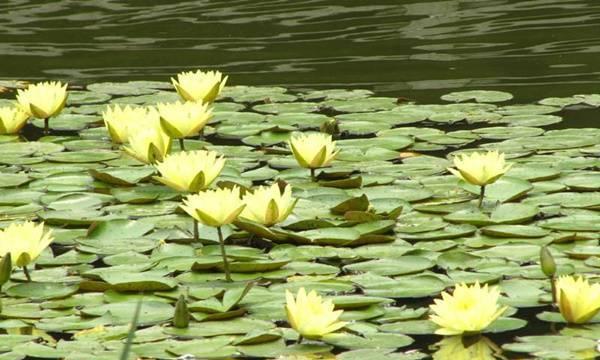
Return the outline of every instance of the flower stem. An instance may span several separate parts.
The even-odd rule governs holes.
[[[217,229],[219,238],[221,253],[222,255],[225,274],[226,280],[227,282],[231,282],[232,280],[230,275],[229,266],[225,250],[225,246],[221,228],[220,225]]]
[[[313,168],[310,168],[310,173],[311,181],[314,182],[316,181],[316,177],[315,172],[317,171]]]
[[[193,236],[194,242],[199,242],[199,224],[197,220],[195,219],[193,219]]]
[[[31,282],[32,280],[29,272],[27,266],[23,266],[23,268],[24,274],[28,282]]]
[[[49,133],[49,118],[45,118],[44,121],[44,129],[43,133],[46,135],[50,134]]]
[[[181,151],[185,151],[185,149],[184,138],[180,138],[178,139],[179,141],[180,149]]]
[[[303,336],[301,335],[298,336],[297,344],[301,344],[301,343],[303,340]]]
[[[483,201],[485,194],[485,186],[481,186],[480,189],[480,193],[478,203],[478,208],[481,208],[482,206]]]

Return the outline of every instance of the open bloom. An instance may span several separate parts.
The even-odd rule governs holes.
[[[488,288],[487,283],[483,287],[477,282],[471,286],[463,284],[458,284],[455,289],[452,295],[446,292],[442,292],[442,300],[438,299],[434,300],[435,304],[431,305],[430,308],[433,313],[429,319],[437,324],[442,328],[436,330],[436,334],[443,335],[453,335],[478,333],[486,328],[503,313],[508,307],[500,307],[497,303],[500,293],[497,288]]]
[[[313,289],[307,294],[304,288],[300,288],[295,299],[292,293],[286,290],[286,310],[288,321],[292,327],[301,335],[307,338],[318,338],[322,336],[336,331],[344,327],[348,323],[337,320],[343,312],[343,310],[334,311],[334,306],[331,300],[324,301]]]
[[[182,103],[178,101],[174,103],[164,104],[158,104],[157,108],[160,115],[161,126],[165,132],[174,138],[182,138],[197,135],[206,124],[212,116],[212,109],[209,109],[207,104],[199,102],[189,102]]]
[[[238,186],[231,189],[223,188],[224,189],[207,190],[198,194],[188,195],[183,201],[182,209],[195,219],[207,226],[218,227],[229,224],[236,220],[239,214],[241,213],[245,206],[244,202],[240,199],[240,190]]]
[[[162,161],[170,149],[171,143],[171,139],[159,126],[151,127],[143,127],[136,127],[128,139],[130,145],[124,147],[125,151],[140,161],[149,164],[153,163],[157,161]]]
[[[220,173],[224,166],[226,160],[221,156],[219,158],[216,152],[200,150],[198,151],[180,152],[175,154],[168,155],[163,162],[159,162],[155,166],[162,176],[155,179],[176,190],[184,192],[196,192],[208,188],[210,185]]]
[[[24,90],[21,89],[17,90],[17,100],[21,108],[30,115],[42,119],[47,119],[58,114],[65,106],[67,98],[67,84],[63,84],[60,82],[43,82],[41,83],[33,84]]]
[[[202,72],[200,69],[195,72],[182,72],[177,75],[177,80],[170,78],[177,92],[184,100],[188,101],[210,103],[214,101],[222,90],[226,83],[228,78],[227,76],[223,77],[222,73],[218,71],[212,71]]]
[[[51,230],[44,232],[44,223],[36,224],[30,221],[22,223],[12,223],[6,228],[0,231],[0,256],[3,256],[10,252],[11,254],[13,265],[21,267],[25,266],[36,260],[41,253],[53,240]]]
[[[324,133],[313,133],[309,134],[301,134],[294,136],[290,139],[289,144],[295,158],[301,167],[314,169],[327,166],[335,157],[339,151],[336,151],[334,141],[332,141],[332,136]]]
[[[18,107],[14,107],[8,106],[6,107],[0,107],[0,134],[14,134],[19,132],[23,127],[26,123],[30,115]]]
[[[269,187],[266,186],[258,188],[252,192],[246,193],[243,198],[246,206],[240,216],[241,217],[260,223],[266,226],[270,226],[283,221],[287,218],[292,211],[298,199],[292,198],[292,190],[290,185],[287,184],[282,194],[277,183],[275,183]]]
[[[486,153],[476,152],[470,154],[458,155],[454,158],[454,164],[457,169],[447,168],[451,173],[469,183],[480,186],[485,186],[493,183],[509,170],[512,165],[505,162],[505,156],[497,151],[490,151]]]
[[[556,296],[559,309],[562,315],[568,323],[581,324],[588,321],[597,314],[600,309],[600,283],[590,284],[587,279],[580,276],[560,276],[556,281]]]
[[[439,348],[432,356],[434,360],[495,360],[494,349],[498,347],[488,339],[482,336],[475,342],[469,342],[465,343],[462,336],[450,336],[444,338],[436,344]]]
[[[113,142],[116,143],[123,143],[127,141],[132,132],[131,129],[142,126],[147,127],[153,127],[158,126],[159,120],[159,115],[155,108],[147,107],[134,107],[127,105],[122,108],[117,104],[112,107],[108,106],[102,114],[105,125]]]

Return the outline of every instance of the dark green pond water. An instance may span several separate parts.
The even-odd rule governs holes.
[[[231,84],[258,85],[283,85],[289,87],[352,87],[369,88],[383,95],[405,96],[424,102],[437,101],[441,94],[460,89],[500,89],[513,92],[522,103],[550,96],[565,96],[581,93],[598,92],[600,71],[600,2],[593,0],[551,0],[505,1],[501,0],[443,1],[392,0],[358,1],[309,0],[305,1],[253,1],[243,0],[199,1],[114,0],[94,1],[65,0],[57,1],[23,0],[4,0],[0,6],[0,79],[64,79],[76,84],[109,80],[120,81],[143,79],[163,80],[182,70],[200,68],[217,68],[231,75]]]

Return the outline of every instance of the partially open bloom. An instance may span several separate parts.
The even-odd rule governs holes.
[[[482,336],[478,338],[475,342],[465,342],[462,336],[450,336],[444,338],[436,344],[439,348],[432,356],[434,360],[493,360],[497,358],[494,355],[494,348],[498,347],[488,339]]]
[[[283,221],[287,218],[292,211],[297,201],[296,199],[292,198],[292,190],[290,185],[287,185],[282,193],[277,182],[269,187],[265,186],[258,188],[252,192],[246,193],[243,198],[246,206],[240,217],[248,219],[262,224],[266,226],[270,226]]]
[[[568,323],[581,324],[588,321],[597,314],[600,309],[600,284],[596,283],[590,285],[589,281],[581,276],[560,276],[556,281],[556,296],[559,309],[562,315]]]
[[[43,83],[31,84],[26,90],[18,89],[16,98],[19,104],[22,109],[29,114],[34,117],[42,119],[47,119],[58,114],[65,106],[67,98],[67,84],[63,84],[60,82],[41,82]]]
[[[155,108],[147,107],[134,107],[127,105],[122,108],[117,104],[112,107],[108,106],[102,114],[105,125],[114,144],[115,143],[125,143],[128,139],[132,132],[131,129],[142,127],[156,127],[159,123],[159,115]]]
[[[511,168],[512,164],[505,163],[505,156],[497,151],[490,151],[486,153],[476,152],[470,154],[458,155],[454,158],[454,164],[457,169],[447,168],[451,173],[463,180],[474,185],[485,186],[493,183]]]
[[[195,194],[187,196],[183,201],[182,209],[195,219],[207,226],[218,227],[229,224],[236,220],[239,214],[241,213],[245,206],[244,202],[240,199],[240,187],[234,187],[231,189],[224,188],[222,189],[208,190]]]
[[[12,223],[6,228],[0,231],[0,257],[9,253],[11,254],[13,265],[21,267],[25,266],[36,260],[42,252],[53,240],[51,229],[50,231],[44,231],[44,223],[36,224],[30,221],[22,223]]]
[[[442,300],[438,299],[434,300],[435,304],[429,306],[433,313],[429,319],[439,325],[440,329],[436,330],[436,334],[445,335],[473,334],[480,332],[485,329],[503,313],[508,307],[499,307],[498,300],[500,293],[496,287],[488,288],[487,283],[483,287],[477,282],[471,286],[464,284],[457,284],[452,295],[446,292],[442,292]]]
[[[6,107],[0,107],[0,134],[14,134],[19,132],[23,127],[26,123],[30,115],[18,107],[14,107],[8,106]]]
[[[157,161],[162,161],[170,150],[171,142],[171,138],[158,126],[153,127],[136,127],[128,139],[130,145],[124,147],[125,151],[140,161],[149,164],[153,163]]]
[[[177,102],[166,104],[158,103],[157,108],[160,115],[160,121],[164,131],[174,138],[182,138],[197,135],[206,124],[212,116],[212,109],[208,108],[208,105],[200,102],[189,102],[182,103],[178,101]]]
[[[328,165],[335,157],[339,151],[336,151],[334,141],[332,141],[332,136],[324,133],[312,133],[310,134],[301,134],[294,136],[290,139],[289,144],[295,158],[301,167],[314,169],[324,167]]]
[[[155,166],[162,176],[155,179],[176,190],[184,192],[196,192],[208,188],[220,173],[224,166],[226,160],[221,156],[220,158],[216,152],[200,150],[198,151],[180,152],[166,156],[163,162],[159,162]]]
[[[304,288],[300,288],[295,299],[292,293],[286,290],[286,310],[288,321],[292,327],[301,335],[307,338],[317,338],[336,331],[344,327],[348,323],[337,320],[343,312],[343,310],[334,311],[334,306],[331,300],[324,301],[313,289],[307,294]]]
[[[227,76],[223,77],[221,72],[217,71],[212,71],[202,72],[200,69],[195,72],[182,72],[177,75],[177,80],[170,78],[177,92],[184,100],[196,102],[210,103],[214,101],[222,90],[226,83],[228,78]]]

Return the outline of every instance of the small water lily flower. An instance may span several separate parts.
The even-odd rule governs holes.
[[[65,106],[67,98],[67,88],[68,84],[63,84],[60,82],[56,81],[54,82],[45,82],[29,85],[27,89],[18,89],[16,97],[20,107],[31,116],[44,120],[44,132],[49,133],[49,118],[59,114]]]
[[[217,228],[224,266],[226,280],[231,281],[229,267],[224,244],[224,240],[221,229],[222,226],[234,222],[246,206],[240,197],[240,188],[236,186],[230,189],[225,188],[221,189],[209,190],[204,191],[197,194],[188,195],[183,201],[183,205],[180,206],[183,210],[195,219],[205,225]]]
[[[10,252],[14,266],[23,267],[26,276],[29,281],[31,280],[27,268],[28,265],[37,259],[44,249],[46,249],[53,240],[52,231],[44,231],[44,223],[35,224],[34,222],[28,221],[22,223],[12,223],[6,228],[0,231],[0,256],[4,256]]]
[[[218,71],[210,71],[204,72],[200,70],[193,72],[182,72],[177,75],[177,80],[170,78],[177,92],[184,100],[196,102],[211,103],[215,100],[222,90],[227,82],[228,76],[223,77],[222,73]]]
[[[171,144],[171,139],[159,126],[149,127],[144,127],[140,126],[134,128],[128,139],[129,146],[124,146],[124,150],[132,156],[142,162],[147,164],[151,164],[157,161],[162,161],[170,150]]]
[[[102,114],[104,122],[113,143],[120,144],[127,142],[129,137],[132,132],[130,129],[141,127],[153,127],[158,126],[160,117],[155,108],[149,107],[133,107],[129,105],[122,107],[116,103],[113,107],[108,106]]]
[[[270,186],[261,186],[251,192],[247,192],[243,197],[246,206],[240,216],[241,217],[264,225],[268,227],[283,221],[289,216],[296,204],[297,200],[292,197],[292,189],[290,185],[286,185],[282,193],[278,184],[275,183]]]
[[[498,300],[500,293],[496,287],[488,288],[487,283],[483,287],[477,282],[470,286],[463,283],[456,286],[452,295],[446,292],[442,292],[442,299],[434,299],[435,304],[430,305],[430,309],[433,313],[429,319],[441,327],[435,333],[441,335],[448,335],[473,334],[478,333],[485,329],[494,321],[506,311],[507,307],[499,307]]]
[[[329,165],[340,151],[335,148],[336,143],[332,140],[332,136],[324,133],[311,133],[309,134],[301,134],[292,136],[289,142],[289,145],[296,160],[300,166],[311,169],[311,177],[314,181],[314,170]]]
[[[471,184],[476,185],[481,187],[481,191],[479,201],[479,208],[481,206],[485,192],[485,186],[493,183],[497,180],[510,169],[512,165],[505,162],[505,155],[495,151],[488,151],[487,153],[479,152],[475,152],[470,154],[458,155],[454,158],[454,164],[457,169],[447,168],[451,173],[463,180]]]
[[[29,118],[29,114],[24,111],[18,107],[7,106],[5,107],[0,107],[0,134],[14,134],[19,132],[24,126]]]
[[[179,139],[182,150],[184,150],[184,144],[183,139],[191,136],[198,135],[212,116],[212,110],[207,104],[200,102],[189,102],[182,103],[178,102],[165,104],[159,103],[157,107],[160,117],[160,121],[164,131],[171,137]]]
[[[562,315],[567,322],[574,324],[581,324],[585,323],[595,316],[600,311],[600,283],[590,284],[588,280],[581,276],[560,276],[556,281],[556,290],[557,304]]]
[[[466,339],[461,336],[449,336],[444,338],[435,345],[439,348],[432,356],[433,360],[494,360],[498,358],[493,354],[501,353],[501,351],[497,345],[487,338],[483,336],[479,336],[474,338],[470,338]]]
[[[305,289],[301,287],[298,292],[296,298],[290,291],[286,290],[286,310],[288,321],[292,327],[303,337],[311,339],[317,339],[325,335],[336,331],[344,327],[348,323],[338,320],[344,310],[338,310],[334,311],[334,305],[331,300],[324,300],[313,290],[307,294]]]
[[[175,190],[183,192],[196,192],[208,188],[221,172],[226,162],[222,155],[220,158],[216,152],[210,151],[199,150],[197,151],[186,151],[180,152],[166,156],[162,162],[158,162],[155,166],[162,177],[155,177],[155,179]]]

